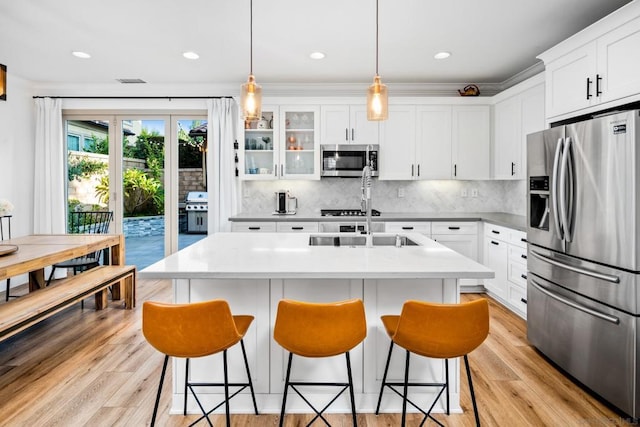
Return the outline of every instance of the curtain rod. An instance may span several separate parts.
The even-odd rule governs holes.
[[[230,96],[33,96],[34,99],[41,98],[64,99],[162,99],[166,100],[179,99],[230,99],[234,97]]]

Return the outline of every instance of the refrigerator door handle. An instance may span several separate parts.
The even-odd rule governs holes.
[[[558,198],[558,170],[562,151],[564,144],[563,138],[559,138],[556,147],[553,164],[552,179],[553,184],[551,188],[551,194],[554,223],[559,240],[564,240],[563,226],[560,221]]]
[[[549,291],[545,289],[538,283],[532,279],[530,284],[539,291],[551,298],[559,302],[576,309],[598,318],[609,322],[617,325],[620,324],[620,319],[614,316],[609,315],[592,309],[572,301]]]
[[[617,284],[620,283],[620,277],[601,273],[592,270],[574,266],[562,263],[538,252],[534,250],[531,250],[531,254],[536,258],[544,262],[546,262],[555,266],[561,268],[598,279]]]
[[[561,191],[566,192],[561,198],[561,212],[563,216],[563,225],[566,242],[572,242],[572,235],[571,231],[572,227],[571,220],[573,216],[574,202],[573,160],[572,151],[572,141],[570,137],[567,137],[565,141],[564,151],[562,156],[561,177]]]

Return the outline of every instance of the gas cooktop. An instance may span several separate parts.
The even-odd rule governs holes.
[[[349,217],[354,216],[366,216],[366,212],[364,212],[358,209],[321,209],[321,216],[345,216]],[[380,211],[372,209],[372,216],[380,216]]]

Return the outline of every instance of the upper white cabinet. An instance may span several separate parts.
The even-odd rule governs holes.
[[[488,106],[430,105],[389,105],[389,119],[381,124],[379,167],[379,179],[384,180],[460,179],[488,179],[490,175],[490,111]]]
[[[640,75],[637,71],[640,66],[640,2],[631,2],[577,34],[538,56],[545,62],[547,88],[546,89],[546,116],[552,118],[578,112],[585,113],[626,103],[640,97]]]
[[[490,106],[454,106],[452,110],[453,114],[452,121],[452,145],[453,179],[468,180],[481,180],[490,178]]]
[[[389,118],[380,125],[380,147],[378,159],[379,179],[384,180],[408,180],[417,179],[416,156],[416,107],[412,105],[389,105]]]
[[[240,160],[242,165],[243,179],[248,180],[299,179],[320,179],[319,160],[319,107],[299,105],[293,106],[276,106],[264,105],[262,108],[264,121],[252,122],[249,129],[244,129],[244,149],[240,151]]]
[[[368,121],[367,114],[366,105],[321,105],[321,126],[320,131],[322,144],[378,144],[379,138],[379,122],[375,121]]]
[[[544,81],[541,75],[535,77],[536,81],[543,82],[520,92],[515,88],[508,97],[497,102],[494,107],[493,124],[494,124],[492,157],[493,161],[493,178],[502,180],[519,179],[526,179],[526,139],[528,134],[545,129],[544,96]]]

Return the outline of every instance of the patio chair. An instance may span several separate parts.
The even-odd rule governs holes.
[[[107,234],[110,222],[113,220],[113,212],[109,211],[91,211],[87,212],[69,212],[68,223],[68,234]],[[102,254],[102,250],[53,265],[51,272],[46,284],[48,286],[52,279],[57,268],[73,269],[74,275],[100,265],[100,259]]]

